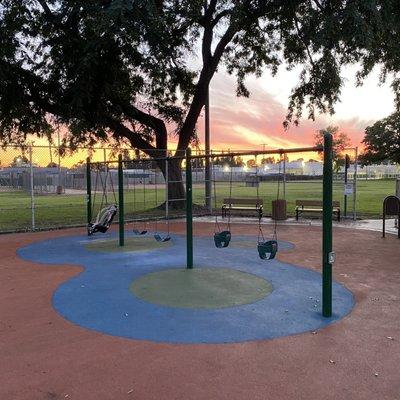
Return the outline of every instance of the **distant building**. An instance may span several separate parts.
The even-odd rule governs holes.
[[[303,172],[304,175],[319,176],[321,176],[323,173],[323,164],[322,162],[314,161],[309,161],[304,163]]]

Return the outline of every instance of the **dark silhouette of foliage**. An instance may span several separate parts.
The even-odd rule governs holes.
[[[400,163],[400,113],[398,112],[378,121],[374,124],[366,128],[363,142],[365,146],[364,152],[360,155],[360,162],[364,165],[389,162],[396,163]]]
[[[266,68],[275,73],[283,63],[290,69],[300,66],[301,70],[298,83],[291,93],[285,125],[298,122],[305,108],[308,118],[314,118],[316,112],[332,113],[343,83],[341,72],[344,66],[357,63],[360,67],[358,78],[360,83],[376,65],[382,66],[382,80],[389,74],[398,74],[400,63],[400,8],[397,0],[302,0],[294,1],[272,0],[134,0],[0,0],[0,142],[23,144],[28,134],[51,137],[57,123],[69,129],[63,144],[74,147],[112,140],[127,143],[153,157],[161,156],[160,149],[167,149],[168,135],[177,135],[179,155],[196,139],[196,124],[206,99],[207,88],[218,68],[223,67],[237,78],[237,94],[244,97],[250,94],[245,82],[249,73],[260,77]],[[180,163],[171,165],[170,176],[175,182],[181,179]],[[183,185],[170,189],[171,196],[183,197]],[[400,80],[395,78],[392,85],[400,102]]]

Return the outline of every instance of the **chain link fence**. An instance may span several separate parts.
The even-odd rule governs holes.
[[[19,147],[9,146],[0,150],[0,233],[11,232],[54,229],[87,225],[87,188],[86,161],[88,157],[92,163],[99,163],[101,172],[92,171],[92,191],[94,198],[92,214],[95,216],[104,204],[118,201],[115,195],[117,188],[117,164],[109,162],[116,159],[120,152],[125,160],[124,171],[124,189],[126,193],[125,216],[127,221],[138,219],[153,219],[162,217],[161,203],[165,201],[165,179],[159,167],[153,162],[146,160],[146,155],[133,149],[97,148],[79,148],[72,152],[64,149],[62,154],[57,146],[35,146]],[[195,171],[199,183],[200,176],[204,177],[204,172]],[[143,160],[139,166],[133,164],[139,158]],[[104,175],[106,168],[109,174],[106,180]],[[197,194],[200,198],[202,194],[200,187]],[[167,154],[171,155],[175,152],[170,150]],[[198,149],[194,154],[201,154]],[[159,151],[164,155],[166,151]]]
[[[97,170],[91,172],[92,191],[94,196],[93,216],[101,209],[101,203],[116,202],[113,196],[117,186],[117,167],[115,163],[108,164],[109,180],[104,191],[104,163],[117,159],[117,150],[113,148],[80,148],[73,152],[67,151],[61,154],[56,146],[30,146],[22,148],[9,146],[0,150],[0,232],[10,232],[60,228],[87,225],[87,192],[86,159],[90,158],[91,162],[99,162],[103,169],[96,183]],[[305,161],[300,158],[282,161],[249,158],[230,160],[221,150],[220,157],[212,161],[213,170],[211,178],[206,176],[204,159],[197,159],[192,161],[194,213],[199,215],[220,213],[222,204],[227,197],[254,198],[258,196],[263,199],[265,215],[271,214],[271,202],[278,196],[287,200],[288,215],[293,217],[296,199],[322,199],[322,164],[317,161]],[[118,149],[124,160],[125,218],[133,224],[154,224],[147,220],[166,219],[165,201],[166,197],[165,168],[149,160],[143,154],[131,149]],[[359,168],[354,148],[349,150],[350,162],[346,186],[343,168],[334,175],[334,200],[340,201],[343,215],[344,207],[344,197],[346,193],[346,212],[349,217],[380,217],[382,198],[395,192],[395,177],[399,175],[399,166]],[[174,207],[174,202],[184,201],[183,197],[169,202],[169,217],[185,217],[182,208]],[[185,182],[184,167],[179,177],[183,186]],[[310,154],[314,160],[318,160],[318,154]],[[193,154],[202,154],[202,150],[195,150]],[[208,180],[208,192],[205,187]]]

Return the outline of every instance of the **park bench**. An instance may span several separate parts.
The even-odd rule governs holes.
[[[226,217],[228,211],[229,213],[233,210],[246,211],[255,211],[260,219],[263,213],[263,200],[256,198],[224,198],[222,209],[222,217]]]
[[[300,215],[304,212],[310,213],[315,212],[322,213],[323,209],[323,202],[319,200],[296,200],[296,206],[295,210],[296,214],[296,220],[298,220]],[[337,220],[340,221],[340,202],[338,201],[333,201],[333,208],[332,213],[337,216]]]

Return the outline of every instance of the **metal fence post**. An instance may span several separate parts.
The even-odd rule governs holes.
[[[124,199],[123,176],[123,171],[122,156],[123,155],[119,154],[118,159],[118,193],[119,201],[118,199],[119,205],[118,203],[119,219],[119,244],[120,246],[124,246],[125,242],[124,231]]]
[[[92,205],[91,184],[91,162],[89,156],[86,160],[86,182],[87,200],[86,198],[87,206],[87,221],[88,227],[92,220]]]
[[[354,172],[353,191],[353,220],[356,221],[357,219],[357,186],[358,162],[358,147],[355,147],[355,155]]]
[[[168,156],[165,161],[165,184],[165,211],[166,209],[165,217],[168,224],[169,218],[169,167],[168,163],[169,159]]]
[[[34,186],[34,182],[33,161],[33,150],[31,145],[29,148],[29,152],[30,172],[30,186],[31,206],[31,227],[34,232],[35,229],[35,207]]]
[[[286,200],[286,154],[284,154],[283,161],[283,199]]]
[[[186,222],[187,260],[187,269],[193,269],[193,221],[192,198],[192,179],[191,156],[191,150],[189,147],[186,151]]]
[[[329,133],[324,133],[324,154],[323,177],[323,229],[322,252],[322,313],[324,317],[331,317],[332,313],[332,264],[334,261],[334,254],[332,251],[332,169],[333,165],[332,154],[332,135]]]
[[[210,159],[209,157],[205,157],[205,205],[208,210],[212,210],[212,203],[211,194],[212,190],[211,181],[211,174]],[[207,87],[207,91],[205,105],[205,155],[208,156],[210,153],[210,120],[209,97],[209,87]]]

